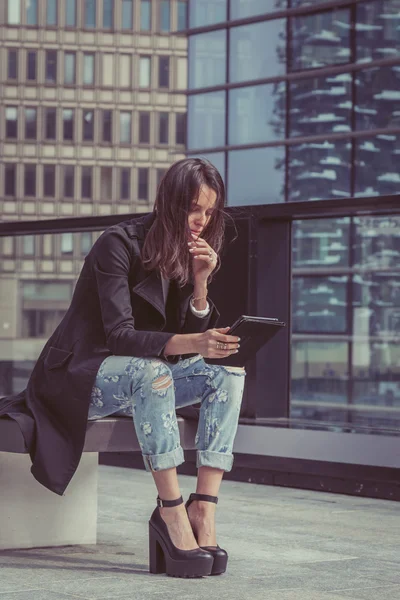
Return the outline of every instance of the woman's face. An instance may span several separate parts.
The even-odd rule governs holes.
[[[200,187],[200,193],[197,202],[194,200],[188,215],[188,222],[191,233],[192,233],[200,237],[210,220],[214,211],[217,198],[216,192],[212,189],[205,185]]]

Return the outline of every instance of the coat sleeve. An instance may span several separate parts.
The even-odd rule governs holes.
[[[130,246],[131,242],[124,236],[123,232],[112,231],[106,233],[99,241],[96,250],[93,263],[93,270],[107,346],[114,355],[143,357],[162,356],[167,341],[175,334],[162,332],[136,330],[132,309],[128,279],[132,258]]]
[[[210,313],[205,317],[199,317],[194,314],[190,308],[190,302],[187,311],[185,321],[182,331],[183,334],[192,333],[202,333],[212,328],[216,327],[219,319],[220,315],[213,302],[209,298],[208,300],[210,308]]]

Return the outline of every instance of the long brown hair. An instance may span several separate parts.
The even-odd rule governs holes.
[[[174,279],[182,286],[191,281],[191,257],[188,251],[188,239],[190,235],[190,229],[188,223],[188,215],[194,202],[198,201],[201,188],[204,184],[214,190],[217,196],[214,211],[206,227],[201,235],[219,256],[224,241],[225,223],[224,209],[225,203],[225,187],[221,176],[218,171],[208,160],[196,158],[186,158],[175,163],[169,168],[161,181],[158,189],[154,207],[156,218],[146,237],[142,252],[142,257],[144,265],[147,270],[159,269],[164,278]],[[213,274],[220,268],[220,259]]]

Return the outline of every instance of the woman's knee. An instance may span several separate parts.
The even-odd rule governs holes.
[[[168,365],[162,361],[157,359],[147,359],[144,365],[141,373],[142,379],[150,386],[153,393],[163,396],[167,393],[168,389],[173,385],[173,381],[172,372]]]

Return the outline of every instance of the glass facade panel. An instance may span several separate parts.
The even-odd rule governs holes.
[[[76,56],[74,52],[66,52],[64,55],[64,84],[69,85],[74,85],[76,82]]]
[[[76,27],[76,0],[65,0],[65,23],[67,27]]]
[[[64,141],[74,141],[74,109],[63,109],[63,137]]]
[[[38,23],[38,4],[37,0],[25,0],[26,14],[26,24],[30,26],[36,26]],[[16,3],[20,1],[18,0],[14,0]]]
[[[280,10],[285,10],[287,7],[287,0],[230,0],[230,20],[246,18],[263,14],[268,14]]]
[[[400,113],[399,109],[400,97],[400,65],[391,67],[379,67],[355,72],[356,96],[356,104],[355,108],[356,116],[356,128],[365,130],[377,128],[400,127]]]
[[[229,91],[229,143],[234,145],[273,141],[285,138],[286,108],[286,89],[285,82],[278,83],[234,89]]]
[[[84,53],[83,58],[83,85],[93,86],[95,82],[95,55],[90,53]]]
[[[74,187],[75,189],[75,167],[72,165],[65,165],[63,168],[63,194],[64,198],[74,198],[75,194]]]
[[[158,63],[159,68],[158,79],[158,88],[169,88],[170,70],[170,56],[160,56]]]
[[[131,200],[131,176],[129,168],[120,168],[120,200]]]
[[[114,78],[115,70],[114,72],[115,54],[105,53],[102,56],[102,82],[103,86],[112,87],[114,84]]]
[[[222,30],[190,36],[189,41],[189,88],[192,89],[205,87],[209,87],[225,83],[226,79],[226,30]]]
[[[302,201],[350,197],[350,190],[351,142],[346,140],[333,140],[317,142],[306,142],[288,147],[289,156],[288,167],[288,201]]]
[[[147,56],[141,56],[139,59],[139,88],[149,88],[151,84],[151,58]]]
[[[112,167],[101,167],[100,172],[100,188],[101,200],[107,202],[111,201],[113,196],[112,186],[113,182],[113,171]]]
[[[7,11],[7,23],[10,25],[17,25],[21,24],[21,5],[19,1],[13,0],[8,0]]]
[[[43,170],[43,186],[44,196],[53,198],[55,197],[56,177],[56,165],[44,165]]]
[[[57,50],[46,50],[45,74],[45,80],[47,84],[55,85],[57,82]]]
[[[114,26],[114,0],[103,0],[103,29],[112,29]]]
[[[159,27],[160,31],[165,33],[170,31],[170,0],[160,0],[159,11]]]
[[[350,62],[350,9],[338,9],[310,15],[295,17],[291,18],[291,49],[290,66],[292,70],[321,67],[332,64]]]
[[[189,9],[190,21],[189,25],[191,28],[205,26],[225,21],[227,20],[227,4],[228,0],[189,0]]]
[[[45,107],[44,111],[45,139],[48,140],[55,140],[57,133],[57,109],[52,107]]]
[[[236,206],[266,204],[284,201],[285,167],[285,147],[268,147],[255,149],[230,151],[228,158],[228,205]]]
[[[58,0],[47,0],[46,22],[47,26],[57,26],[58,22],[58,8],[57,6]]]
[[[387,0],[383,2],[379,0],[367,2],[361,2],[356,5],[356,45],[357,61],[361,62],[399,56],[400,52],[400,0]]]
[[[84,0],[84,28],[96,28],[96,0]]]
[[[187,113],[176,113],[175,143],[185,145],[186,143],[186,137],[187,117]]]
[[[37,140],[37,108],[25,108],[25,140]]]
[[[131,87],[132,65],[132,56],[129,54],[121,54],[119,57],[120,62],[119,67],[119,87],[123,88],[127,88]]]
[[[138,199],[140,200],[147,201],[149,193],[149,168],[138,168]]]
[[[351,125],[352,103],[351,99],[352,85],[352,78],[350,72],[326,77],[318,77],[310,79],[301,79],[290,84],[289,136],[309,136],[321,134],[346,132],[351,131]]]
[[[328,267],[349,267],[350,219],[346,217],[337,219],[323,219],[297,220],[293,222],[292,237],[292,250],[293,268],[304,268],[306,267],[310,269]]]
[[[36,242],[35,236],[31,235],[25,235],[22,239],[22,250],[24,255],[33,256],[34,256],[35,252],[35,245],[36,247],[35,240]],[[24,287],[29,285],[30,284],[24,283]]]
[[[24,197],[36,197],[36,164],[24,164]]]
[[[83,129],[82,133],[82,137],[83,141],[94,141],[94,110],[83,110],[82,130]]]
[[[293,279],[292,292],[292,322],[293,332],[332,333],[347,333],[346,313],[348,276],[325,276],[319,277],[309,276],[301,277],[297,276]]]
[[[6,123],[6,138],[14,139],[17,138],[18,132],[18,111],[17,107],[6,107],[5,111]]]
[[[5,196],[14,197],[16,192],[16,164],[11,163],[5,164],[4,188],[4,192]]]
[[[10,80],[14,80],[18,78],[18,54],[17,50],[13,50],[9,49],[8,51],[7,74],[7,78]]]
[[[151,4],[151,0],[141,0],[140,26],[141,31],[151,31],[151,11],[152,7]]]
[[[355,159],[354,163],[355,177],[355,196],[368,196],[398,194],[400,191],[400,175],[399,171],[400,149],[400,135],[388,133],[369,138],[354,139],[355,149]]]
[[[60,246],[61,254],[72,254],[73,252],[73,234],[68,232],[69,233],[62,233],[60,237]]]
[[[93,173],[93,167],[82,167],[81,172],[81,194],[82,198],[92,199],[92,195]]]
[[[113,115],[112,110],[104,109],[102,112],[102,141],[108,143],[112,143],[112,129]]]
[[[177,29],[178,31],[186,29],[188,24],[187,21],[187,0],[178,0],[177,5]]]
[[[188,126],[188,145],[189,149],[204,148],[211,148],[225,145],[225,92],[214,92],[206,94],[201,94],[189,97],[188,102],[189,113]]]
[[[35,51],[28,51],[26,55],[27,59],[27,70],[26,75],[27,81],[36,81],[37,77],[37,52]]]
[[[268,21],[231,28],[230,33],[230,71],[229,76],[231,82],[249,81],[286,74],[286,19],[278,19],[272,21]]]
[[[133,25],[133,0],[122,0],[122,21],[121,26],[122,30],[131,30]]]
[[[374,258],[379,262],[395,262],[393,256],[397,251],[397,259],[396,263],[397,271],[390,272],[360,273],[353,278],[353,306],[354,336],[382,336],[389,339],[392,335],[400,336],[400,271],[398,267],[398,258],[400,254],[400,236],[395,237],[390,234],[392,244],[397,250],[390,249],[391,255],[381,253],[380,249],[376,250]]]
[[[131,124],[132,116],[131,112],[120,112],[120,144],[130,144],[132,140],[131,139]]]
[[[82,256],[86,256],[88,254],[91,249],[93,243],[92,238],[92,232],[82,232],[80,235],[80,251]]]
[[[139,143],[150,144],[150,112],[146,111],[147,112],[139,112]]]
[[[159,115],[159,137],[158,142],[161,144],[168,144],[169,140],[169,113],[165,112],[160,112]]]
[[[400,216],[366,216],[366,217],[354,217],[355,230],[354,249],[354,263],[357,267],[380,270],[384,268],[388,268],[399,269],[400,265],[399,261],[400,253]],[[389,272],[383,276],[392,276]],[[380,290],[375,291],[379,294]],[[384,308],[385,303],[381,304]]]

